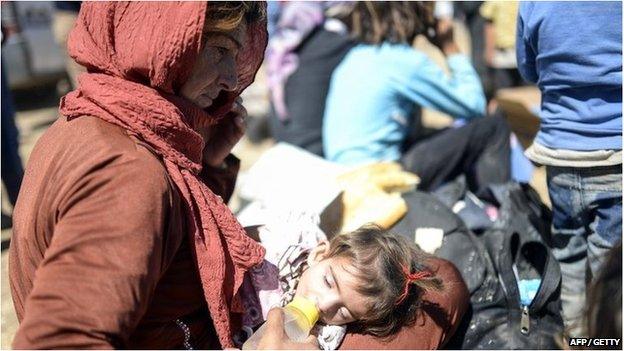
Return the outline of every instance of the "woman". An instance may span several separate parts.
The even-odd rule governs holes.
[[[15,224],[10,255],[10,284],[17,314],[21,324],[13,343],[14,348],[208,348],[234,347],[231,335],[236,329],[241,308],[238,290],[245,272],[263,259],[263,250],[247,236],[225,204],[232,192],[239,161],[228,153],[244,133],[243,120],[246,114],[237,97],[252,81],[262,59],[266,43],[265,5],[260,3],[150,2],[84,3],[76,25],[67,42],[70,55],[89,72],[80,76],[78,89],[61,99],[61,118],[42,136],[32,153],[15,213]]]
[[[453,39],[452,24],[448,21],[434,22],[429,2],[355,2],[351,12],[343,19],[358,43],[345,57],[333,72],[325,109],[323,125],[323,144],[325,157],[332,161],[352,165],[381,161],[397,161],[402,163],[405,169],[419,175],[421,179],[419,186],[422,190],[430,191],[463,173],[467,174],[469,187],[476,193],[484,192],[489,184],[507,181],[510,177],[509,144],[509,130],[503,118],[481,118],[485,113],[485,99],[478,76],[467,57],[461,54]],[[473,121],[460,128],[450,129],[410,146],[405,145],[413,125],[412,115],[418,105],[444,112],[454,117]],[[418,35],[426,35],[445,55],[450,72],[449,77],[423,53],[410,46]]]

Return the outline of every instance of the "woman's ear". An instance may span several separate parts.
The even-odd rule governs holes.
[[[312,266],[325,258],[329,250],[329,245],[328,241],[324,240],[319,243],[317,247],[313,248],[310,252],[307,259],[308,266]]]

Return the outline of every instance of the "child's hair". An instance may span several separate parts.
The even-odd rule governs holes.
[[[352,262],[355,276],[362,282],[357,291],[365,296],[374,297],[371,307],[371,312],[361,319],[349,325],[357,331],[381,337],[390,335],[398,331],[402,326],[411,324],[416,317],[416,313],[422,301],[422,296],[425,290],[433,289],[438,290],[442,289],[442,284],[423,262],[429,256],[420,250],[417,246],[401,236],[392,234],[376,226],[368,225],[350,233],[338,235],[331,239],[326,258],[335,257],[348,257]],[[418,280],[407,275],[419,275]]]
[[[411,44],[419,34],[424,34],[430,28],[434,26],[434,20],[432,8],[432,3],[419,1],[359,1],[353,4],[353,9],[347,14],[339,17],[348,27],[353,37],[365,43],[377,45],[385,42]]]

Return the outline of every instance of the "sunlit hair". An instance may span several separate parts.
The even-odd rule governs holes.
[[[252,1],[210,1],[207,6],[207,14],[204,26],[204,32],[211,31],[229,31],[234,29],[240,25],[243,20],[249,24],[266,19],[266,8],[262,6],[262,2]]]
[[[353,37],[362,42],[370,44],[380,44],[384,42],[411,44],[419,34],[424,34],[430,28],[434,26],[434,21],[432,8],[434,2],[410,1],[362,1],[353,3],[353,10],[339,17],[348,27]]]
[[[360,282],[357,290],[363,295],[371,298],[370,312],[366,316],[350,325],[355,331],[380,337],[388,336],[398,331],[402,326],[412,324],[417,315],[417,311],[421,304],[423,293],[430,289],[438,290],[442,289],[442,283],[423,262],[430,256],[421,251],[417,246],[401,236],[392,234],[373,225],[369,225],[347,234],[337,235],[330,241],[327,258],[336,257],[343,257],[348,259],[353,263],[347,268]],[[404,269],[409,269],[411,273],[425,271],[431,273],[431,276],[410,283],[408,294],[401,300],[402,295],[408,282]]]

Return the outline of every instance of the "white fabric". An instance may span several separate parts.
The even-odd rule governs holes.
[[[261,243],[266,249],[265,260],[276,267],[279,273],[279,289],[271,290],[261,290],[257,292],[261,305],[263,318],[267,318],[268,310],[277,304],[283,307],[291,301],[295,294],[297,285],[301,274],[307,266],[307,257],[309,252],[321,242],[326,240],[326,235],[319,227],[320,220],[318,215],[298,209],[256,207],[256,215],[249,215],[248,219],[256,225],[261,224],[258,231]],[[319,345],[324,350],[336,350],[346,334],[346,326],[323,325],[317,324],[315,328]],[[259,218],[264,218],[264,223],[259,223]]]
[[[610,166],[622,164],[622,150],[606,150],[584,151],[557,149],[552,149],[535,142],[524,152],[527,158],[541,165],[563,167],[579,167],[577,168],[589,167]]]

